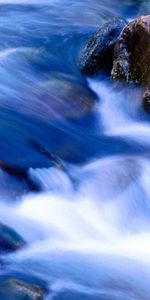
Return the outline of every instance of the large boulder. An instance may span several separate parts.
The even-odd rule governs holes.
[[[19,234],[15,231],[9,227],[5,225],[0,223],[0,254],[4,254],[12,252],[18,250],[24,246],[25,244],[25,242]]]
[[[9,278],[11,279],[4,279],[4,280],[0,282],[0,299],[3,300],[43,300],[45,295],[45,292],[42,287],[39,286],[34,284],[30,284],[19,279],[13,279]]]
[[[112,21],[106,23],[92,36],[83,50],[83,51],[79,60],[79,65],[81,72],[87,75],[95,75],[101,72],[106,73],[110,73],[112,68],[113,62],[113,53],[116,42],[120,34],[123,29],[127,24],[127,22],[122,18],[113,18]]]
[[[118,79],[123,80],[127,82],[134,82],[139,83],[143,85],[150,85],[150,15],[145,15],[138,18],[131,22],[125,27],[120,36],[116,44],[114,51],[114,59],[112,73],[112,79]]]

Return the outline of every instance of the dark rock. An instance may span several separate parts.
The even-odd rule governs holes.
[[[24,168],[14,167],[2,161],[0,161],[0,167],[5,174],[5,176],[4,178],[7,185],[7,190],[9,182],[7,181],[7,177],[9,178],[10,176],[11,180],[10,181],[13,186],[13,190],[11,190],[12,188],[10,185],[9,192],[11,199],[14,198],[20,194],[24,194],[31,190],[34,191],[40,191],[40,188],[35,183],[31,181],[28,175],[28,170],[27,170]],[[17,185],[15,182],[16,179]],[[18,187],[19,184],[19,189]],[[16,185],[16,190],[15,188]],[[1,188],[2,190],[2,187]]]
[[[142,105],[146,112],[150,113],[150,87],[149,90],[148,88],[144,94],[142,102]]]
[[[0,282],[0,299],[3,300],[43,300],[45,292],[42,287],[39,286],[34,284],[30,284],[23,281],[19,279],[15,279],[11,278],[13,279],[7,279]]]
[[[0,224],[0,253],[3,254],[11,252],[18,250],[24,246],[25,245],[25,241],[22,239],[20,235],[13,230],[7,226],[3,224]]]
[[[81,72],[87,75],[94,75],[101,72],[106,72],[110,73],[112,68],[113,62],[113,53],[116,42],[121,32],[126,25],[128,23],[122,18],[113,18],[113,20],[103,25],[94,36],[92,36],[88,43],[83,50],[83,51],[80,58],[79,65]]]
[[[125,27],[118,40],[115,47],[114,52],[114,59],[112,73],[112,78],[115,79],[123,80],[127,82],[135,82],[146,85],[150,84],[150,15],[146,15],[138,18],[131,22]]]

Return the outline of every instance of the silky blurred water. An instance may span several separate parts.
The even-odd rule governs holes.
[[[0,1],[0,167],[0,220],[14,229],[27,241],[27,246],[14,254],[1,256],[0,284],[3,277],[13,277],[31,281],[36,280],[45,285],[48,291],[45,300],[149,300],[150,296],[149,282],[150,278],[150,191],[149,187],[150,169],[150,131],[149,116],[141,108],[142,89],[136,86],[116,85],[107,78],[90,79],[81,75],[78,66],[78,60],[81,50],[91,35],[102,24],[114,16],[122,16],[130,20],[138,15],[150,12],[150,1],[87,0],[73,1],[74,0],[12,1]]]

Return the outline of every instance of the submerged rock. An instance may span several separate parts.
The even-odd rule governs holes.
[[[81,188],[81,193],[85,194],[88,189],[88,194],[90,193],[95,195],[95,201],[96,198],[101,199],[104,201],[110,201],[114,199],[126,191],[132,184],[137,182],[140,177],[141,173],[141,168],[140,163],[131,157],[122,158],[120,157],[111,158],[101,159],[95,162],[89,163],[84,170],[84,183]],[[90,191],[88,188],[89,182],[90,180]],[[109,182],[109,188],[107,187]]]
[[[55,295],[53,299],[56,300],[100,300],[100,299],[99,295],[95,295],[77,291],[72,291],[68,290],[70,291],[64,291],[60,293],[59,292],[56,296]],[[110,299],[105,299],[108,300]]]
[[[40,103],[40,118],[43,114],[44,119],[59,120],[75,120],[79,121],[83,118],[92,114],[93,113],[95,104],[97,100],[97,96],[96,95],[83,81],[77,80],[74,76],[70,75],[62,74],[58,73],[54,73],[52,77],[49,78],[49,80],[44,82],[39,85],[37,92],[37,98],[41,100]],[[37,108],[39,111],[39,106]],[[34,94],[35,97],[35,91]]]
[[[113,18],[113,20],[103,25],[98,31],[98,32],[93,35],[83,50],[83,51],[80,58],[79,65],[81,72],[87,75],[94,75],[100,72],[106,72],[110,73],[112,68],[113,62],[113,53],[116,42],[121,32],[126,25],[128,23],[122,18]]]
[[[150,85],[150,15],[145,15],[138,18],[131,22],[125,27],[118,40],[115,47],[114,52],[114,59],[112,73],[112,78],[115,79],[125,80],[127,82],[135,82],[146,85]]]
[[[45,292],[42,287],[39,286],[34,284],[30,284],[23,281],[19,279],[7,279],[0,282],[0,299],[5,300],[43,300]]]
[[[19,234],[14,231],[14,230],[7,226],[3,224],[0,224],[0,253],[3,254],[15,251],[21,248],[25,245],[25,242]]]

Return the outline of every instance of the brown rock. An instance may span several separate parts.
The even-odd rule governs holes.
[[[115,47],[114,52],[114,59],[112,73],[112,78],[117,79],[124,80],[128,82],[135,82],[146,85],[150,85],[150,15],[146,15],[138,18],[131,22],[125,27],[118,40]]]

